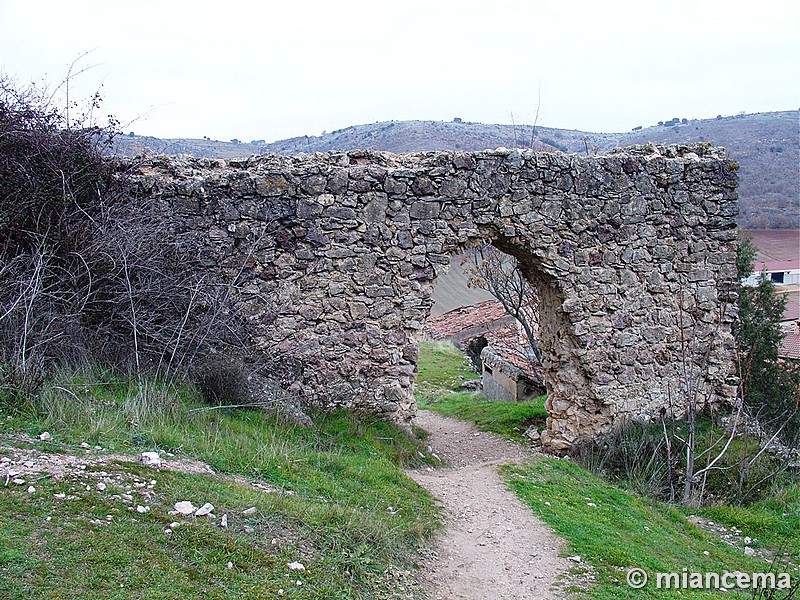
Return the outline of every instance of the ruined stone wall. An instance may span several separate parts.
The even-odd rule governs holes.
[[[414,415],[413,389],[418,355],[416,340],[430,310],[436,275],[448,267],[450,254],[486,240],[518,258],[526,275],[541,288],[543,299],[541,330],[550,417],[544,445],[562,452],[580,436],[601,433],[622,417],[643,418],[681,409],[690,394],[701,394],[704,401],[729,401],[735,394],[730,324],[734,317],[736,170],[720,150],[703,147],[637,147],[606,156],[588,157],[501,149],[477,153],[445,152],[399,155],[363,151],[290,157],[268,156],[229,161],[162,157],[141,159],[129,165],[135,191],[165,214],[165,229],[187,257],[229,282],[235,309],[248,323],[253,343],[272,359],[281,384],[317,404],[367,409],[402,424]]]

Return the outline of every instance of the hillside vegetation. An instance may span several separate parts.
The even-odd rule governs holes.
[[[209,157],[228,158],[267,153],[288,154],[369,149],[400,153],[440,150],[459,150],[476,151],[503,146],[584,154],[594,154],[633,144],[689,144],[704,142],[726,147],[733,158],[740,162],[740,227],[749,229],[800,228],[800,179],[797,166],[800,161],[800,142],[798,138],[798,110],[730,116],[698,120],[672,118],[659,125],[641,128],[625,133],[596,133],[544,127],[502,125],[457,121],[393,121],[353,126],[316,136],[304,136],[268,143],[262,141],[248,143],[185,139],[167,140],[138,136],[123,136],[118,141],[118,151],[127,154],[148,151]]]
[[[433,498],[404,475],[400,465],[426,460],[419,442],[383,422],[365,421],[343,412],[318,418],[313,430],[283,423],[259,410],[207,410],[193,390],[87,373],[82,377],[50,381],[30,403],[0,412],[0,474],[10,473],[0,491],[0,597],[8,599],[41,598],[127,599],[246,598],[414,598],[414,567],[418,550],[438,527]],[[197,507],[213,504],[212,514],[178,514],[176,504],[185,500]],[[142,451],[157,451],[164,462],[161,467],[142,466],[137,459]]]

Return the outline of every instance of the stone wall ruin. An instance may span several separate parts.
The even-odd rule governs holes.
[[[541,289],[543,298],[541,331],[549,415],[544,448],[561,453],[581,437],[597,435],[623,419],[649,419],[665,412],[679,414],[692,394],[702,395],[703,402],[728,402],[736,395],[731,326],[735,313],[736,167],[719,148],[647,146],[591,157],[502,149],[480,152],[437,152],[403,155],[362,151],[295,156],[266,156],[230,161],[166,157],[142,158],[127,164],[132,186],[144,202],[158,206],[180,250],[230,282],[235,310],[248,322],[253,344],[271,356],[282,385],[318,405],[365,409],[403,425],[413,417],[418,336],[431,308],[436,275],[448,267],[450,255],[487,241],[518,259],[525,275]]]

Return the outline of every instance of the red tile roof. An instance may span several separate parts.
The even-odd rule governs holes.
[[[425,331],[431,338],[439,340],[450,338],[471,327],[490,325],[496,321],[507,319],[509,315],[497,300],[489,300],[469,306],[460,307],[435,317],[430,317],[426,324]]]
[[[786,333],[781,343],[779,351],[779,357],[786,359],[796,360],[800,360],[800,333]]]
[[[787,300],[782,317],[782,321],[800,321],[800,303],[793,300]]]
[[[540,379],[539,370],[528,356],[526,351],[527,343],[521,333],[516,321],[515,322],[483,334],[489,345],[497,356],[516,367],[534,379]]]
[[[786,272],[794,270],[800,270],[800,260],[785,260],[783,261],[755,262],[754,266],[754,273],[760,273],[764,271],[769,272]]]
[[[425,333],[436,340],[459,338],[457,344],[463,347],[470,341],[479,337],[484,337],[495,354],[500,358],[518,368],[534,379],[540,379],[525,350],[527,344],[516,323],[497,300],[491,300],[452,310],[439,316],[429,318],[426,324]]]

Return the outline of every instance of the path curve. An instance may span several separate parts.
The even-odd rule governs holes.
[[[448,468],[409,470],[409,476],[439,499],[446,512],[445,528],[437,538],[431,557],[422,568],[422,580],[432,600],[484,600],[490,598],[500,600],[549,600],[567,597],[561,591],[551,589],[558,576],[568,574],[570,564],[558,554],[564,542],[541,522],[504,484],[497,470],[498,465],[523,460],[533,455],[526,449],[490,433],[480,432],[472,424],[441,416],[419,409],[414,423],[431,433],[427,441],[433,453],[448,463]]]

